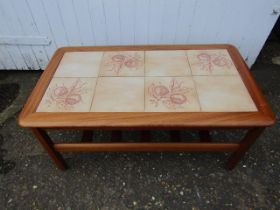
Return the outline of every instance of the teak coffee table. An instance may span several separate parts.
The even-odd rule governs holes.
[[[24,127],[31,128],[34,134],[56,164],[61,169],[66,169],[66,165],[60,153],[64,152],[137,151],[194,151],[233,152],[225,168],[232,169],[265,128],[275,123],[275,117],[244,61],[236,48],[230,45],[163,45],[159,46],[118,46],[86,47],[65,47],[57,50],[33,91],[19,117],[19,124]],[[198,143],[178,142],[180,141],[160,142],[140,141],[136,142],[90,142],[92,131],[97,129],[103,129],[114,130],[113,137],[120,135],[120,130],[131,129],[149,130],[162,129],[176,130],[185,129],[194,129],[199,131],[200,139]],[[84,130],[83,141],[75,143],[54,143],[47,134],[45,129],[71,129]],[[231,129],[234,128],[249,130],[239,143],[224,143],[211,141],[209,131],[215,129]],[[144,134],[142,140],[150,135]]]

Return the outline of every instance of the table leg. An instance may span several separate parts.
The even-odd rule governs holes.
[[[34,135],[38,140],[44,148],[48,153],[49,155],[55,163],[59,169],[64,170],[68,167],[67,166],[63,158],[60,153],[56,152],[54,148],[54,144],[48,135],[44,130],[36,128],[33,128],[31,129]]]
[[[264,128],[260,127],[256,128],[249,129],[245,136],[239,144],[239,148],[230,156],[228,161],[226,165],[226,168],[230,170],[234,168],[238,163],[240,160],[248,150],[250,147],[256,140],[261,134],[263,132]]]
[[[211,138],[210,131],[206,130],[201,130],[200,132],[199,130],[199,135],[201,142],[211,142]]]

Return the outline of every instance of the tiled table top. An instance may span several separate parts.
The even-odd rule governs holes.
[[[37,112],[255,112],[257,109],[246,88],[227,50],[223,49],[213,49],[209,50],[181,50],[151,51],[122,51],[90,52],[66,52],[59,65],[37,109]]]

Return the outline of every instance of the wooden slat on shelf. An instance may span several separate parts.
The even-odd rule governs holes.
[[[239,148],[239,144],[235,143],[185,143],[181,142],[177,143],[154,143],[150,142],[146,143],[143,142],[139,143],[131,143],[126,142],[124,143],[60,143],[54,145],[55,150],[59,152],[129,152],[127,151],[134,152],[152,152],[175,151],[179,152],[188,151],[198,152],[198,151],[221,152],[231,152],[236,150]]]

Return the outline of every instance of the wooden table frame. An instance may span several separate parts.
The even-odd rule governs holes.
[[[95,152],[106,151],[110,152],[117,151],[123,152],[128,151],[200,151],[223,152],[233,152],[225,168],[232,169],[255,141],[265,128],[275,123],[275,116],[256,83],[250,71],[238,51],[234,46],[225,44],[217,45],[165,45],[135,46],[66,47],[58,49],[51,60],[38,82],[22,111],[19,118],[19,124],[23,127],[31,128],[33,133],[59,168],[63,170],[67,168],[60,152]],[[54,74],[57,67],[65,52],[78,51],[106,51],[129,50],[189,50],[192,49],[227,49],[248,91],[257,107],[258,111],[254,112],[182,112],[178,113],[142,112],[73,112],[69,113],[57,112],[50,113],[36,112],[36,110],[50,81]],[[49,128],[56,129],[69,129],[86,130],[104,129],[115,130],[136,129],[143,130],[166,129],[174,130],[183,129],[193,129],[200,130],[200,134],[201,142],[195,143],[176,142],[164,143],[143,142],[135,143],[124,143],[120,142],[104,143],[89,143],[84,140],[91,137],[91,133],[86,131],[82,142],[76,143],[54,143],[44,130]],[[239,128],[249,130],[244,138],[238,143],[215,143],[210,140],[209,130],[219,129],[221,128],[226,129]],[[172,133],[175,138],[177,133]],[[143,136],[150,136],[144,133]]]

